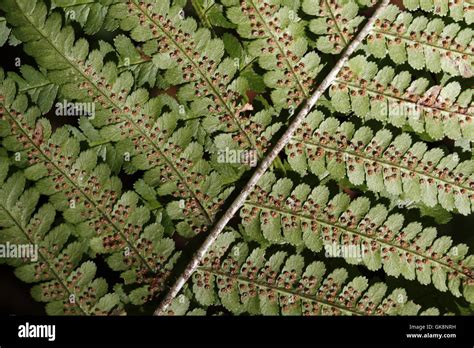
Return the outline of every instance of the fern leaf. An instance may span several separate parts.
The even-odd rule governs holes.
[[[464,243],[451,247],[452,241],[450,237],[444,236],[436,238],[436,228],[424,228],[420,223],[415,222],[405,225],[402,214],[391,214],[383,204],[372,206],[368,198],[362,197],[351,201],[348,195],[341,193],[331,197],[328,188],[324,186],[318,186],[312,189],[306,184],[301,184],[293,188],[293,182],[287,178],[276,181],[271,172],[262,177],[261,186],[257,186],[250,198],[241,210],[243,221],[244,235],[251,239],[267,241],[274,244],[292,244],[296,246],[304,246],[316,252],[324,248],[328,251],[333,245],[356,246],[365,247],[359,258],[349,254],[343,254],[348,263],[362,263],[371,270],[383,269],[389,275],[397,277],[401,275],[405,278],[424,284],[432,283],[440,291],[449,291],[457,297],[461,296],[460,287],[462,285],[464,296],[468,301],[472,302],[473,273],[471,265],[473,256],[466,257],[468,249]]]
[[[12,30],[10,26],[7,22],[5,17],[0,16],[0,48],[4,46],[7,42],[9,46],[16,46],[20,44],[20,42],[15,36],[12,32]]]
[[[426,69],[435,73],[443,71],[453,75],[460,75],[466,78],[474,76],[474,31],[470,28],[464,28],[458,24],[454,23],[446,25],[442,19],[436,18],[430,20],[422,16],[414,17],[409,13],[400,11],[397,6],[393,5],[387,8],[380,18],[376,21],[374,29],[367,39],[368,51],[377,58],[382,58],[388,55],[397,64],[409,63],[415,70]]]
[[[234,141],[242,147],[257,150],[260,155],[264,153],[269,145],[269,140],[262,134],[265,130],[264,125],[255,123],[244,114],[252,109],[252,105],[241,102],[247,89],[247,80],[236,76],[238,67],[234,60],[229,57],[224,57],[224,44],[222,40],[212,38],[209,30],[205,28],[199,28],[194,19],[185,17],[183,10],[179,5],[171,5],[168,0],[157,3],[153,1],[127,1],[128,6],[117,7],[114,11],[118,17],[125,18],[121,23],[121,28],[131,32],[131,37],[138,42],[143,42],[148,49],[147,54],[153,56],[153,61],[160,69],[165,70],[164,78],[169,85],[184,84],[180,89],[177,95],[180,104],[190,103],[190,107],[194,112],[196,117],[205,117],[203,124],[206,131],[210,134],[220,131],[233,134]]]
[[[474,104],[472,100],[473,89],[462,90],[459,82],[450,82],[444,86],[436,85],[430,86],[430,82],[424,78],[420,78],[413,81],[410,73],[406,71],[396,74],[393,68],[388,66],[381,69],[374,63],[368,61],[364,56],[358,56],[351,59],[339,75],[330,89],[331,103],[338,112],[348,113],[352,111],[359,117],[366,120],[374,119],[400,127],[410,128],[417,133],[427,133],[432,139],[440,139],[445,136],[455,140],[464,139],[470,141],[474,140]]]
[[[464,20],[468,24],[474,23],[474,2],[471,0],[461,0],[457,1],[441,0],[436,1],[432,0],[403,0],[403,4],[408,10],[413,11],[418,9],[435,14],[441,16],[448,16],[449,12],[449,17],[456,21],[460,21]]]
[[[161,292],[179,255],[174,249],[175,248],[173,240],[164,236],[164,230],[161,224],[161,214],[152,219],[150,212],[146,207],[139,205],[139,196],[133,192],[125,192],[112,208],[112,222],[123,226],[120,232],[102,227],[103,221],[96,224],[100,236],[92,238],[91,247],[93,252],[108,255],[107,262],[112,270],[121,272],[121,276],[124,280],[125,285],[139,285],[130,292],[131,304],[140,305],[151,300]]]
[[[467,215],[474,211],[474,162],[470,160],[460,162],[457,153],[448,155],[440,148],[430,148],[423,142],[413,142],[411,137],[405,133],[401,134],[394,138],[389,129],[381,129],[376,134],[367,126],[356,129],[355,125],[349,122],[341,123],[333,117],[324,119],[322,112],[314,112],[306,118],[286,148],[289,163],[293,169],[302,175],[310,172],[321,177],[329,173],[334,180],[342,180],[347,177],[353,185],[367,185],[367,189],[377,192],[386,191],[390,194],[412,202],[424,202],[429,208],[439,204],[448,211],[456,210],[463,215]]]
[[[228,18],[238,26],[237,30],[241,37],[251,39],[248,51],[251,56],[258,59],[259,65],[268,72],[264,76],[264,80],[267,86],[273,90],[271,95],[275,108],[291,108],[296,109],[310,94],[314,79],[321,68],[319,56],[314,52],[308,52],[308,43],[304,35],[304,24],[297,16],[297,11],[286,6],[280,6],[278,2],[246,0],[240,2],[240,6],[233,6],[228,8],[227,13]]]
[[[359,26],[365,18],[358,15],[359,10],[359,6],[355,1],[339,0],[304,0],[302,7],[303,11],[309,15],[319,17],[309,21],[309,30],[318,36],[316,43],[316,48],[323,53],[334,54],[339,54],[352,40]]]
[[[54,12],[48,17],[45,5],[41,2],[25,2],[21,0],[8,0],[1,5],[6,8],[7,16],[15,26],[19,37],[25,42],[25,46],[37,60],[40,65],[49,70],[48,76],[54,82],[60,85],[62,94],[69,98],[84,101],[91,101],[100,107],[92,121],[84,120],[82,126],[87,126],[89,122],[100,129],[100,137],[105,141],[122,142],[123,154],[132,156],[128,171],[146,170],[145,177],[148,184],[155,188],[160,196],[173,195],[176,199],[169,203],[167,209],[169,214],[181,221],[177,226],[178,232],[188,237],[206,230],[224,199],[229,194],[229,190],[223,192],[224,181],[203,158],[203,147],[192,140],[195,131],[192,126],[177,128],[178,119],[182,118],[181,108],[175,101],[171,112],[158,119],[152,116],[160,113],[161,98],[149,99],[148,93],[143,89],[131,91],[134,82],[130,71],[119,74],[115,64],[103,62],[104,56],[112,51],[112,47],[105,44],[98,50],[92,51],[89,55],[88,42],[84,39],[75,40],[71,27],[65,27],[58,31],[55,29],[61,26],[61,19],[58,13]],[[64,83],[64,73],[68,74],[72,78]],[[38,52],[35,47],[44,47]]]
[[[110,178],[110,171],[105,165],[97,164],[98,160],[97,155],[92,149],[80,153],[80,143],[75,137],[71,137],[68,130],[64,128],[59,129],[52,133],[50,123],[45,119],[40,119],[41,113],[37,107],[28,108],[28,101],[25,95],[15,95],[15,85],[12,80],[5,80],[0,93],[0,114],[5,131],[1,134],[3,148],[15,153],[15,159],[19,166],[28,166],[25,170],[25,177],[30,180],[37,181],[37,188],[40,193],[50,196],[56,207],[64,212],[67,221],[73,223],[81,220],[86,216],[97,211],[105,213],[106,203],[114,200],[121,189],[121,182],[115,177]],[[87,232],[87,228],[83,233],[90,236],[93,231]],[[82,209],[76,209],[78,205],[84,205]]]
[[[421,290],[427,286],[474,304],[474,259],[466,246],[422,223],[427,215],[442,224],[456,213],[467,215],[474,211],[474,162],[469,153],[474,141],[472,89],[465,85],[473,75],[473,0],[404,0],[408,12],[420,9],[434,14],[409,13],[383,1],[372,16],[366,6],[374,5],[375,0],[1,0],[0,5],[0,45],[23,43],[22,50],[35,60],[15,72],[0,72],[0,243],[39,245],[38,259],[0,258],[15,269],[16,276],[32,285],[33,298],[46,303],[47,314],[124,315],[124,307],[143,311],[169,288],[154,314],[181,315],[267,314],[300,315],[438,315],[438,308],[425,309],[409,300],[406,289],[387,290],[400,275]],[[51,110],[69,102],[71,107],[86,102],[95,111],[59,128]],[[122,281],[109,289],[94,260],[102,260]],[[292,115],[304,102],[308,102],[272,150],[268,151]],[[387,275],[386,284],[372,282],[357,273]],[[220,211],[234,189],[242,190],[226,211]],[[192,248],[213,225],[210,232],[193,257],[188,252]],[[408,200],[421,210],[409,210],[409,220],[401,213]],[[356,114],[362,121],[349,122],[339,119],[340,114]],[[308,112],[317,101],[332,113]],[[367,192],[365,197],[346,193],[347,185]],[[318,51],[325,56],[329,75],[318,76],[323,67]],[[277,152],[285,145],[287,163],[282,164]],[[319,261],[321,256],[334,259],[335,269]],[[261,164],[243,189],[250,167]],[[362,51],[347,61],[370,31]],[[444,148],[437,148],[428,142],[442,139]],[[320,98],[328,84],[332,84],[329,96]],[[335,65],[330,58],[345,51]],[[241,205],[240,219],[230,220]],[[443,150],[462,147],[463,154]],[[134,189],[123,191],[121,179]],[[279,176],[268,169],[273,160]],[[412,72],[394,70],[397,64]],[[383,201],[371,202],[371,196],[381,197]],[[384,59],[374,64],[367,58]]]
[[[421,307],[409,300],[404,289],[396,289],[387,296],[387,286],[382,283],[369,284],[367,278],[360,276],[347,281],[348,273],[344,268],[336,269],[326,275],[326,268],[323,262],[317,261],[307,264],[301,254],[289,255],[285,252],[275,252],[271,254],[264,249],[259,248],[251,249],[245,242],[236,242],[233,234],[228,232],[221,235],[205,257],[192,278],[194,294],[199,303],[206,306],[220,303],[233,314],[296,315],[416,315]],[[437,309],[428,309],[428,313],[437,313]]]
[[[45,204],[36,209],[40,196],[37,190],[33,188],[25,189],[26,181],[22,173],[14,173],[6,182],[2,182],[0,188],[0,242],[20,246],[28,246],[36,249],[38,259],[8,259],[10,264],[16,267],[15,273],[21,280],[31,283],[39,283],[32,288],[31,293],[36,300],[47,303],[46,312],[50,315],[99,315],[116,314],[122,312],[121,305],[117,296],[112,293],[107,294],[107,284],[104,279],[100,278],[95,279],[96,267],[91,261],[79,265],[87,247],[83,242],[70,240],[74,233],[74,227],[69,223],[53,226],[56,212],[52,204]]]
[[[10,126],[10,133],[4,135],[3,144],[7,150],[14,151],[22,158],[28,158],[27,167],[24,171],[26,178],[37,182],[36,187],[39,193],[50,196],[51,201],[57,209],[62,211],[66,221],[76,225],[76,234],[86,240],[98,235],[91,240],[92,251],[111,255],[107,260],[113,270],[123,271],[122,276],[128,284],[146,284],[142,288],[133,290],[146,292],[147,299],[153,297],[162,287],[167,275],[168,269],[174,262],[173,257],[179,256],[174,251],[174,241],[163,236],[163,229],[157,216],[155,222],[150,222],[151,216],[149,209],[138,204],[140,199],[136,193],[128,192],[120,196],[121,184],[117,177],[111,177],[110,169],[104,164],[97,164],[98,158],[94,150],[79,152],[81,144],[62,127],[51,134],[51,125],[44,119],[36,120],[39,113],[37,108],[32,107],[21,113],[12,108],[23,110],[28,101],[23,95],[15,96],[13,81],[7,80],[2,87],[9,92],[8,96],[0,96],[0,115]]]

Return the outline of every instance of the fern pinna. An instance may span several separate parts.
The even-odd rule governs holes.
[[[218,176],[201,158],[202,149],[200,145],[192,141],[193,129],[191,125],[175,129],[181,115],[179,106],[157,119],[150,115],[156,114],[160,104],[160,98],[149,99],[148,93],[145,89],[130,90],[134,82],[131,72],[119,73],[115,64],[103,62],[103,57],[113,49],[105,45],[103,50],[96,50],[89,53],[87,40],[80,39],[74,43],[74,35],[69,26],[60,31],[63,40],[53,39],[58,34],[48,29],[55,24],[60,25],[60,15],[55,12],[46,22],[40,21],[36,25],[23,14],[16,23],[25,25],[21,29],[28,32],[28,39],[26,45],[44,45],[54,59],[50,60],[39,58],[41,67],[52,70],[50,74],[52,81],[62,84],[62,93],[66,96],[82,101],[94,101],[98,109],[92,124],[100,129],[98,136],[101,141],[122,141],[120,145],[124,156],[132,157],[127,171],[146,170],[145,180],[153,186],[160,184],[158,195],[174,194],[177,199],[169,204],[170,215],[187,221],[177,226],[180,233],[187,235],[198,232],[209,224],[222,199],[210,196],[214,191],[217,196],[221,193]],[[74,83],[67,81],[55,81],[55,75],[64,70],[72,76]],[[38,3],[31,11],[45,15],[44,4]],[[75,56],[70,58],[60,52],[75,51]],[[106,83],[106,77],[113,78],[113,82]],[[208,184],[197,185],[204,179]],[[82,92],[78,96],[77,87]],[[178,208],[183,205],[188,209]],[[68,43],[71,47],[63,47]]]
[[[269,253],[263,248],[252,249],[244,242],[237,239],[234,233],[226,232],[221,235],[205,257],[193,277],[193,291],[199,303],[206,306],[219,302],[232,313],[237,314],[244,312],[252,314],[280,315],[413,315],[419,312],[420,306],[409,300],[404,289],[396,289],[386,296],[387,286],[382,283],[375,283],[369,287],[367,279],[360,276],[347,281],[348,275],[345,269],[339,268],[326,275],[326,269],[323,262],[317,260],[307,265],[301,255],[288,255],[284,252]],[[433,307],[422,311],[421,315],[437,314],[438,310]]]
[[[327,173],[333,178],[339,180],[346,178],[354,185],[366,185],[369,190],[376,192],[385,192],[412,202],[421,202],[429,206],[440,205],[449,212],[455,210],[464,215],[470,214],[473,208],[474,170],[474,162],[470,160],[461,161],[457,153],[447,155],[442,148],[428,148],[428,144],[422,141],[414,142],[410,135],[402,133],[394,138],[391,130],[381,129],[374,134],[371,128],[366,126],[358,128],[351,122],[340,122],[331,116],[324,119],[323,113],[315,111],[309,115],[290,141],[286,149],[289,163],[294,170],[303,175],[309,172],[321,177]]]
[[[80,264],[87,247],[82,241],[70,241],[75,229],[70,224],[60,224],[54,227],[56,211],[52,204],[45,204],[37,208],[40,194],[34,187],[25,189],[26,180],[22,173],[15,173],[6,181],[2,181],[0,213],[2,230],[1,242],[36,245],[38,249],[38,259],[34,261],[17,259],[6,259],[7,262],[16,268],[15,273],[22,280],[29,283],[41,283],[33,287],[31,291],[32,296],[38,301],[47,302],[46,312],[51,315],[67,314],[72,315],[105,315],[113,313],[118,314],[122,311],[118,294],[107,293],[107,282],[102,278],[95,278],[96,268],[94,262],[88,261]],[[8,162],[2,159],[2,172],[8,174]]]
[[[467,78],[473,76],[474,46],[473,31],[470,27],[456,23],[446,24],[443,19],[437,18],[430,20],[424,16],[415,17],[407,12],[401,12],[396,6],[392,5],[387,8],[385,13],[380,17],[372,33],[367,38],[369,52],[379,59],[388,55],[397,64],[402,64],[406,62],[416,70],[425,69],[436,73],[443,71],[453,76],[460,75]]]
[[[435,229],[432,220],[445,222],[458,215],[471,220],[474,207],[474,165],[472,154],[474,105],[472,98],[473,55],[472,6],[471,1],[403,1],[404,6],[363,0],[217,0],[208,2],[177,0],[117,0],[89,2],[70,0],[3,0],[0,5],[0,47],[5,50],[23,50],[26,56],[0,72],[0,217],[0,243],[37,245],[38,259],[4,258],[21,280],[32,283],[32,297],[46,304],[48,314],[114,315],[149,313],[168,315],[246,314],[259,315],[436,315],[469,311],[473,300],[473,258],[468,251],[473,239],[457,231],[453,222]],[[93,106],[93,112],[67,122],[57,121],[58,108],[66,104]],[[444,301],[415,304],[416,291],[428,292]],[[95,277],[102,273],[120,276]]]
[[[472,294],[472,286],[473,276],[471,267],[473,256],[466,256],[467,246],[463,244],[451,247],[453,241],[447,236],[436,238],[436,228],[424,228],[418,221],[406,225],[402,214],[390,214],[388,209],[382,204],[371,206],[369,199],[363,196],[351,201],[347,194],[341,193],[331,197],[328,188],[324,186],[317,186],[312,191],[306,183],[294,187],[289,179],[281,179],[273,184],[274,178],[263,176],[264,188],[258,185],[242,209],[244,233],[252,239],[267,240],[272,243],[290,243],[298,247],[303,245],[313,251],[318,251],[332,245],[361,245],[365,250],[364,255],[358,258],[351,255],[346,258],[349,263],[361,263],[373,271],[382,267],[387,274],[396,277],[401,275],[408,279],[415,279],[424,285],[433,282],[435,287],[441,291],[450,290],[455,296],[460,296],[459,287],[462,283],[465,298],[470,302],[474,301]]]
[[[174,243],[170,238],[163,238],[163,229],[159,223],[160,216],[155,217],[156,222],[147,224],[151,219],[151,211],[144,206],[139,206],[138,195],[132,191],[120,195],[121,184],[117,177],[111,177],[110,169],[104,164],[97,164],[97,155],[93,149],[79,153],[80,142],[64,128],[59,129],[52,133],[50,123],[44,119],[37,120],[39,109],[33,106],[22,112],[15,111],[25,109],[28,105],[25,95],[10,94],[6,96],[1,95],[3,122],[10,124],[10,133],[5,135],[3,143],[7,150],[15,151],[14,157],[21,167],[22,158],[28,159],[24,171],[24,177],[35,182],[36,192],[49,196],[52,204],[62,212],[65,220],[74,225],[75,234],[81,239],[89,240],[92,251],[111,255],[107,260],[112,269],[123,272],[122,276],[127,284],[145,284],[147,296],[152,296],[160,290],[169,270],[168,259],[174,253]],[[14,92],[14,82],[6,79],[2,87]],[[145,290],[134,289],[136,292]]]
[[[296,12],[291,8],[267,1],[248,1],[233,1],[239,6],[232,6],[227,11],[228,18],[237,25],[237,31],[242,38],[248,38],[250,41],[248,49],[250,55],[258,59],[259,66],[268,71],[263,77],[266,85],[273,89],[271,96],[275,106],[283,108],[295,108],[304,100],[309,97],[316,76],[320,69],[320,57],[314,52],[307,52],[308,46],[307,40],[302,34],[304,28],[301,22],[297,21]]]
[[[392,67],[379,68],[376,63],[368,61],[366,57],[360,55],[351,59],[347,66],[343,69],[330,90],[332,103],[335,109],[340,112],[347,113],[353,111],[355,115],[364,119],[375,119],[392,124],[398,127],[404,127],[418,133],[425,133],[432,138],[437,140],[447,137],[454,140],[465,139],[471,142],[474,136],[472,89],[468,88],[462,90],[460,83],[453,81],[443,86],[431,84],[427,78],[420,78],[413,80],[411,74],[407,71],[396,73]]]

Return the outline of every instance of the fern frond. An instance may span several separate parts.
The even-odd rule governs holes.
[[[285,252],[275,252],[271,254],[264,249],[258,248],[252,249],[245,243],[236,241],[236,236],[229,232],[222,234],[213,245],[194,274],[192,280],[194,293],[199,303],[206,306],[220,303],[233,314],[294,315],[417,315],[421,307],[410,300],[409,301],[405,290],[400,288],[387,295],[387,286],[382,283],[369,284],[367,278],[360,276],[347,281],[348,273],[344,268],[337,269],[326,275],[326,268],[323,262],[317,261],[308,264],[300,254],[289,255]],[[419,314],[438,314],[438,309],[431,308]]]
[[[430,0],[403,0],[403,4],[408,10],[413,11],[420,9],[424,11],[432,13],[439,16],[448,16],[449,11],[449,17],[456,21],[460,21],[464,20],[468,24],[474,23],[474,2],[471,0],[436,0],[438,1]]]
[[[400,11],[396,5],[391,5],[385,11],[380,18],[376,21],[374,29],[367,39],[368,50],[375,58],[384,58],[387,54],[397,64],[409,63],[415,69],[425,69],[437,73],[443,71],[453,75],[460,75],[466,78],[474,76],[474,29],[463,27],[455,23],[447,24],[440,18],[429,19],[422,16],[415,17],[410,13]]]
[[[237,30],[241,37],[251,39],[248,49],[250,56],[258,59],[259,65],[268,72],[264,76],[265,84],[273,90],[271,95],[275,108],[297,108],[310,94],[314,79],[321,68],[319,56],[314,52],[308,52],[308,42],[304,35],[304,24],[297,16],[297,11],[286,6],[280,6],[279,2],[246,0],[240,2],[240,6],[229,7],[227,11],[227,17],[238,26]]]
[[[429,148],[426,143],[419,141],[414,143],[409,134],[403,133],[394,138],[391,131],[384,129],[379,130],[376,134],[367,126],[356,129],[355,125],[349,122],[340,123],[336,118],[325,118],[321,112],[312,112],[305,120],[292,138],[286,149],[289,165],[302,176],[309,172],[321,177],[329,173],[334,180],[342,180],[347,177],[353,185],[366,185],[369,190],[376,192],[386,191],[390,194],[412,202],[422,202],[431,208],[438,204],[450,212],[455,209],[464,216],[474,211],[474,160],[460,161],[457,153],[446,155],[441,148]]]
[[[115,98],[113,92],[108,94],[112,111],[105,109],[108,114],[107,125],[100,130],[102,138],[122,142],[124,151],[132,157],[128,171],[144,170],[144,181],[155,190],[160,197],[175,197],[167,205],[168,214],[174,219],[182,221],[177,224],[177,231],[181,234],[189,237],[206,230],[226,197],[232,189],[225,190],[225,181],[204,158],[204,151],[203,146],[193,140],[195,130],[192,125],[177,128],[180,115],[179,107],[174,100],[171,104],[173,108],[171,112],[162,114],[161,117],[155,119],[152,115],[159,114],[161,97],[149,99],[145,91],[140,90],[131,94],[125,101]],[[94,94],[100,84],[100,79],[90,84],[86,82],[84,86]],[[96,103],[100,102],[102,96],[98,95],[94,99]],[[120,80],[115,83],[120,85]],[[90,65],[84,69],[90,69]],[[105,108],[109,106],[104,103]]]
[[[331,102],[336,111],[344,113],[354,112],[357,116],[365,120],[374,119],[402,128],[409,128],[418,133],[427,133],[432,139],[440,139],[446,136],[455,140],[464,139],[470,141],[474,140],[474,103],[472,99],[473,89],[462,90],[459,82],[451,82],[443,86],[439,85],[433,85],[425,78],[419,78],[413,81],[410,73],[406,71],[396,74],[394,69],[388,66],[379,70],[377,64],[370,62],[363,56],[356,56],[350,60],[341,72],[330,89]]]
[[[136,285],[129,295],[132,304],[141,305],[157,296],[162,291],[174,265],[180,253],[175,251],[175,246],[173,240],[164,236],[164,229],[161,224],[161,213],[153,217],[148,208],[139,204],[139,197],[134,191],[124,193],[112,208],[112,223],[123,226],[123,232],[119,233],[113,229],[103,226],[107,221],[101,221],[96,226],[99,236],[91,238],[91,248],[93,252],[108,255],[107,262],[112,270],[121,272],[121,276],[124,280],[125,285]]]
[[[152,302],[161,299],[153,314],[176,315],[274,314],[291,315],[439,315],[437,308],[423,309],[408,299],[408,287],[449,293],[445,299],[464,305],[474,302],[474,256],[469,254],[469,244],[425,224],[425,220],[443,224],[457,213],[467,215],[474,211],[474,158],[469,160],[474,140],[474,101],[468,78],[473,77],[473,0],[404,0],[409,11],[403,11],[383,0],[373,10],[374,0],[0,0],[0,45],[21,43],[24,54],[15,59],[16,72],[0,72],[0,253],[6,244],[39,246],[38,259],[0,256],[0,262],[12,266],[20,279],[32,284],[32,297],[45,303],[47,314],[113,315],[145,311]],[[101,275],[107,269],[122,280],[109,287]],[[369,281],[359,273],[385,278],[386,284]],[[318,102],[331,113],[310,112]],[[350,122],[339,117],[353,113],[362,120]],[[409,285],[404,289],[387,290],[400,281]],[[64,114],[77,117],[64,122],[53,118]],[[93,108],[90,114],[77,110],[85,105]],[[319,76],[323,66],[319,56],[324,57],[326,76]],[[340,258],[324,265],[320,258]],[[421,7],[427,14],[407,12]],[[443,140],[439,148],[433,147],[434,140]],[[329,98],[322,96],[330,86]],[[284,147],[287,156],[278,157]],[[232,219],[238,210],[241,218]]]
[[[301,184],[293,188],[293,182],[286,178],[277,181],[272,173],[266,173],[241,210],[243,221],[244,235],[252,239],[275,244],[292,244],[296,246],[304,246],[316,252],[333,245],[358,246],[365,249],[360,259],[349,255],[344,255],[347,263],[362,263],[371,270],[383,269],[389,275],[397,277],[400,275],[411,280],[415,279],[422,284],[432,283],[440,291],[448,290],[457,297],[461,296],[459,289],[462,284],[464,297],[470,302],[474,302],[473,291],[473,256],[466,257],[468,247],[464,244],[453,246],[451,238],[447,236],[436,238],[436,228],[424,228],[420,223],[415,222],[405,225],[402,214],[391,214],[383,204],[372,206],[369,198],[363,197],[351,201],[347,194],[341,193],[331,197],[327,187],[319,186],[312,189],[307,184]]]
[[[262,134],[266,128],[262,125],[254,123],[252,119],[244,114],[253,109],[251,105],[243,102],[248,83],[241,77],[236,77],[238,65],[229,57],[224,57],[224,42],[219,39],[213,39],[208,29],[198,27],[194,19],[187,17],[183,17],[183,9],[178,5],[172,4],[167,0],[159,2],[130,0],[120,8],[116,7],[117,16],[124,18],[121,24],[121,28],[131,32],[131,37],[138,42],[143,42],[148,49],[147,54],[152,55],[154,64],[165,71],[164,79],[171,85],[182,84],[177,95],[179,102],[183,104],[189,104],[196,117],[205,117],[203,124],[206,131],[210,134],[221,131],[233,134],[234,141],[243,148],[256,149],[260,155],[264,153],[269,145],[269,140]]]
[[[151,297],[162,288],[170,265],[174,262],[171,257],[174,251],[174,242],[168,238],[164,238],[162,227],[158,222],[150,222],[151,214],[148,208],[139,205],[138,195],[130,191],[120,196],[121,182],[115,177],[111,177],[110,169],[104,164],[98,164],[97,153],[93,150],[80,151],[80,144],[64,127],[52,133],[50,123],[44,119],[37,120],[40,113],[36,107],[26,109],[27,101],[24,95],[15,96],[14,81],[6,80],[2,86],[0,115],[10,127],[9,133],[4,134],[3,144],[6,149],[17,153],[22,158],[28,158],[28,166],[24,171],[26,178],[37,182],[36,187],[39,193],[50,196],[51,201],[57,209],[62,211],[66,221],[76,226],[76,234],[87,241],[92,237],[91,245],[94,252],[109,254],[108,263],[114,271],[123,271],[122,276],[128,283],[148,284],[134,291],[144,291]],[[26,110],[21,113],[15,110]]]
[[[177,225],[178,232],[186,236],[194,235],[207,229],[223,200],[228,195],[229,190],[222,192],[225,182],[202,157],[203,151],[202,146],[192,141],[195,130],[192,125],[176,129],[178,121],[182,116],[181,109],[175,101],[170,112],[157,119],[154,115],[159,114],[161,106],[160,98],[149,99],[148,93],[143,88],[131,92],[134,82],[131,72],[118,73],[116,64],[104,62],[104,56],[112,51],[112,47],[103,44],[101,48],[90,53],[86,39],[75,40],[73,30],[68,26],[61,29],[61,19],[58,13],[54,12],[47,18],[45,4],[38,1],[8,0],[1,5],[7,10],[7,16],[14,25],[27,50],[35,57],[40,65],[49,70],[48,76],[54,82],[60,84],[62,94],[72,99],[84,101],[92,101],[100,107],[91,123],[100,130],[100,138],[109,141],[125,143],[123,153],[133,157],[128,171],[145,170],[145,178],[148,184],[157,188],[157,193],[162,196],[174,195],[175,200],[168,204],[169,214],[182,221]],[[70,76],[70,81],[63,82],[66,73]],[[88,124],[89,120],[83,120],[83,126]],[[38,52],[37,47],[44,48]]]
[[[37,188],[40,193],[50,196],[58,209],[63,210],[66,220],[73,223],[81,220],[90,215],[94,215],[98,212],[106,215],[106,207],[109,202],[113,202],[119,194],[121,189],[121,182],[115,177],[110,177],[110,171],[105,165],[97,164],[97,154],[92,150],[80,151],[80,141],[71,135],[65,127],[52,132],[50,123],[45,119],[38,118],[42,115],[37,107],[28,108],[28,101],[25,95],[15,95],[15,83],[11,80],[5,80],[1,86],[0,97],[0,114],[3,126],[2,138],[2,144],[7,151],[15,152],[15,158],[19,166],[28,166],[25,170],[25,176],[28,180],[37,181]],[[91,236],[92,232],[86,229],[83,234]],[[82,209],[77,208],[78,205],[84,205]]]
[[[75,227],[67,223],[53,227],[56,211],[51,204],[45,204],[37,208],[39,201],[40,193],[34,188],[25,189],[26,181],[22,173],[16,173],[0,184],[0,241],[11,245],[26,246],[36,249],[38,259],[8,259],[10,264],[16,267],[15,274],[22,280],[29,283],[40,283],[32,288],[31,292],[34,299],[47,303],[46,312],[50,315],[98,315],[117,314],[123,311],[118,296],[112,293],[107,293],[107,282],[101,278],[95,278],[96,268],[95,264],[89,261],[79,265],[87,248],[86,243],[75,240],[71,242]],[[1,165],[2,169],[9,170]]]
[[[350,0],[304,0],[302,6],[302,10],[309,15],[319,17],[309,21],[309,30],[318,36],[316,43],[316,48],[324,53],[335,54],[339,54],[352,40],[359,26],[363,22],[364,17],[358,15],[359,10],[359,6],[356,1]]]

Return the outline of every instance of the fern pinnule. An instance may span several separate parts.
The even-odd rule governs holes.
[[[7,74],[8,78],[14,81],[17,86],[18,92],[27,95],[32,102],[37,105],[41,112],[45,115],[53,106],[54,102],[58,96],[59,86],[49,80],[48,76],[29,65],[23,64],[20,68],[18,73],[9,71]],[[4,80],[4,73],[2,70],[0,80]]]
[[[93,35],[97,33],[102,29],[110,31],[117,29],[118,25],[109,14],[110,8],[116,3],[120,2],[122,0],[111,0],[86,2],[79,0],[52,0],[51,2],[52,8],[62,8],[68,21],[73,21],[79,23],[84,30],[85,33],[89,35]]]
[[[0,47],[2,47],[9,40],[11,33],[11,29],[8,25],[5,18],[4,17],[0,17]]]
[[[207,308],[204,307],[197,304],[193,297],[192,293],[187,290],[183,290],[181,294],[174,298],[166,312],[162,315],[169,316],[204,316],[208,314]]]
[[[135,87],[142,87],[146,85],[150,87],[157,87],[162,83],[159,74],[159,69],[153,62],[152,58],[144,53],[143,48],[136,47],[130,38],[124,35],[119,34],[114,39],[114,47],[116,51],[118,60],[117,67],[120,73],[127,71],[129,71],[133,74]]]

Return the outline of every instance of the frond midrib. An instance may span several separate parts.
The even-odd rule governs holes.
[[[399,38],[412,43],[416,43],[436,49],[442,51],[450,52],[456,54],[465,55],[470,57],[474,57],[474,53],[469,53],[467,50],[467,46],[465,51],[461,51],[453,49],[448,48],[441,46],[429,43],[429,42],[421,40],[412,39],[408,36],[400,34],[396,34],[392,32],[383,30],[381,29],[373,29],[372,32],[381,34],[386,36],[395,38]]]

